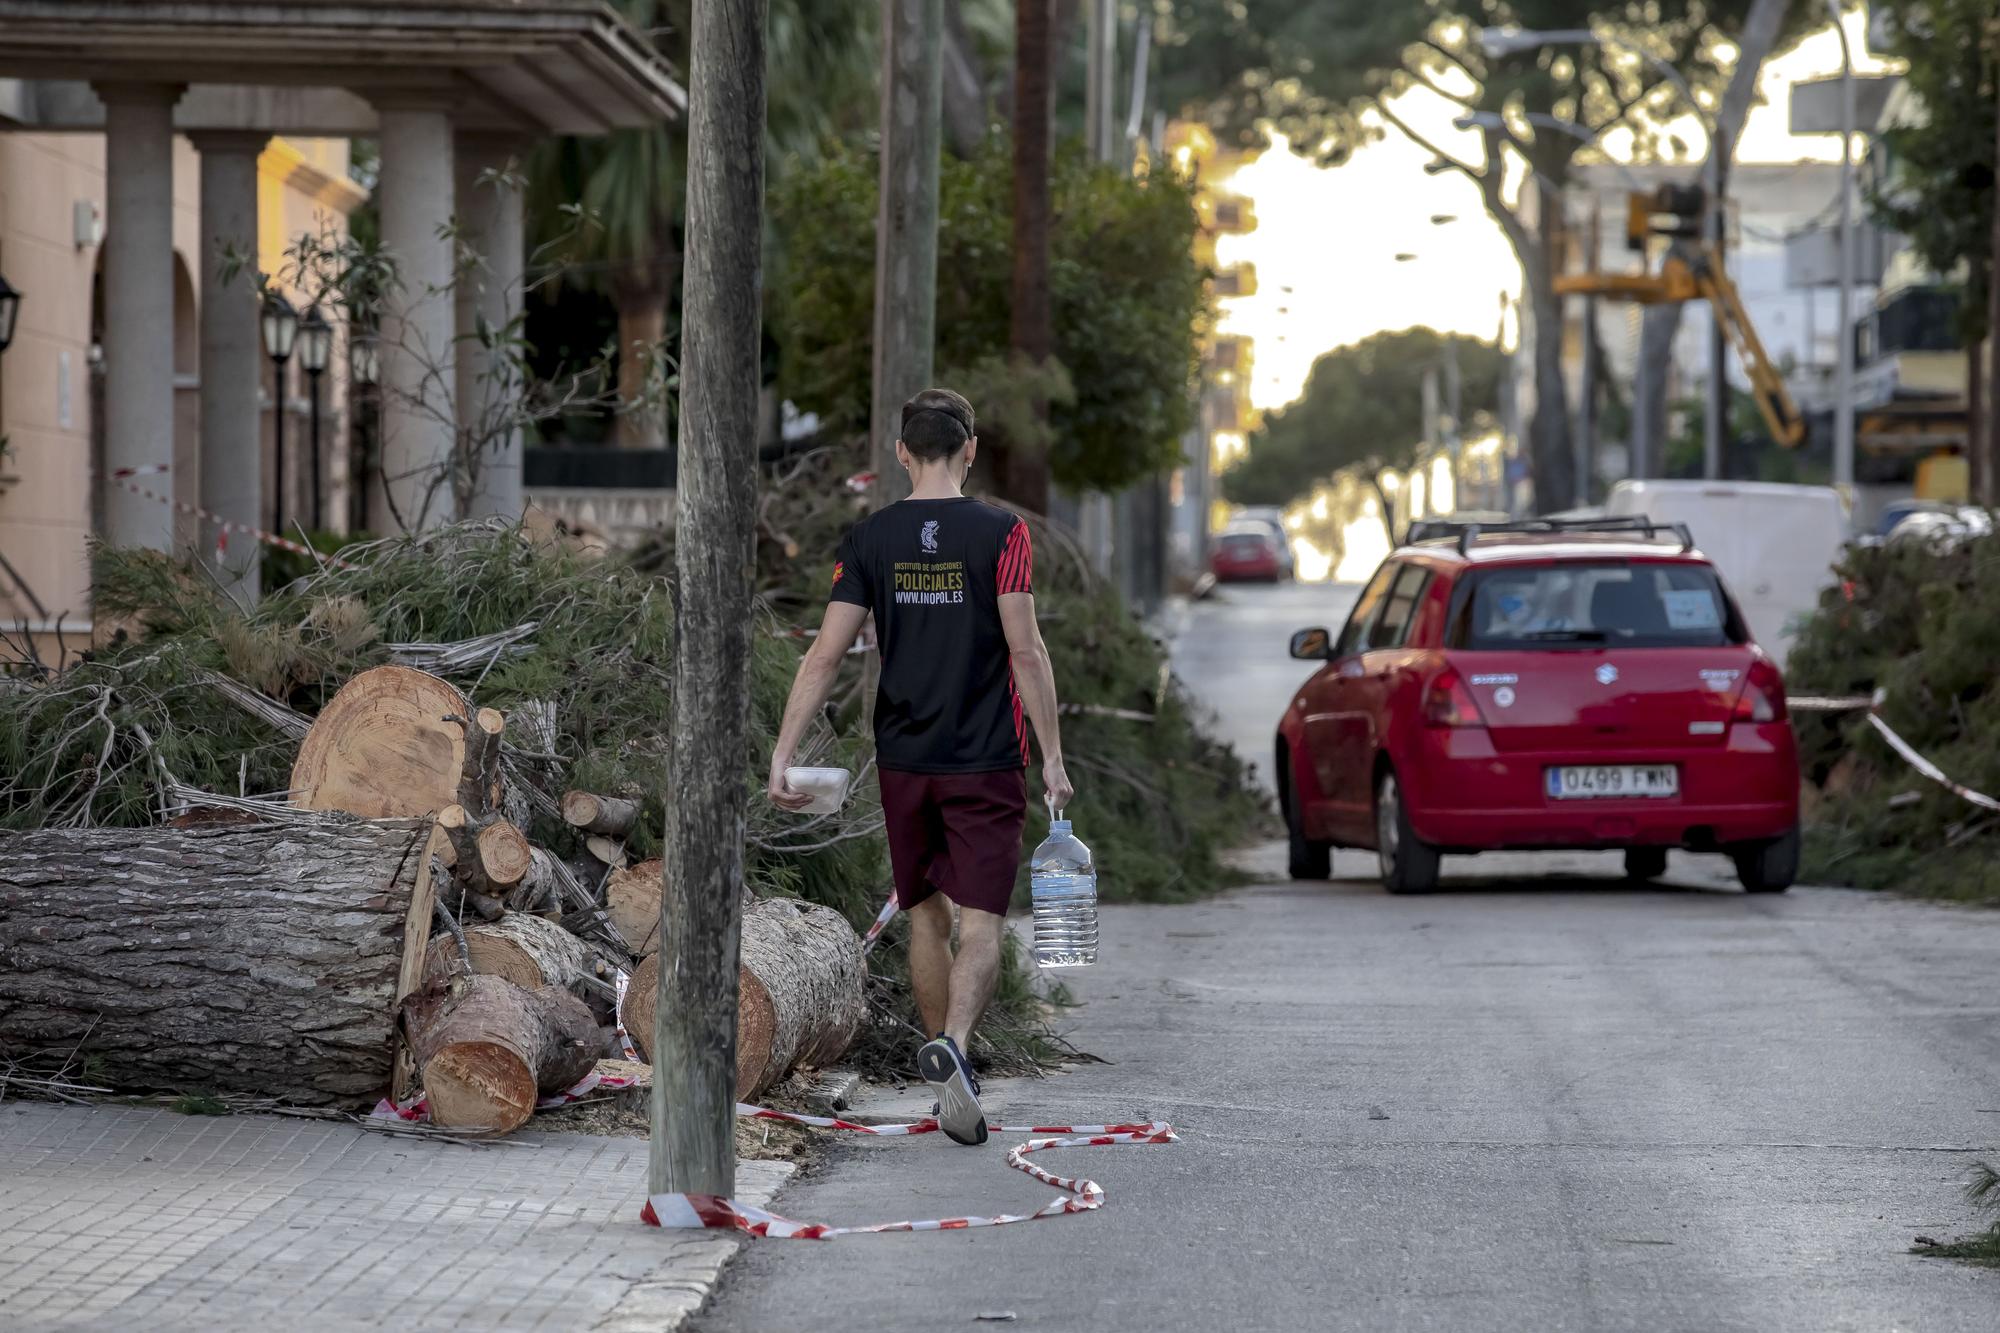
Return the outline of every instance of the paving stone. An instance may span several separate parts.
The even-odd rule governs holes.
[[[392,1323],[403,1328],[664,1330],[676,1328],[703,1300],[737,1242],[721,1234],[664,1232],[641,1224],[647,1152],[643,1140],[519,1134],[505,1147],[478,1148],[370,1133],[349,1124],[275,1117],[185,1117],[160,1109],[24,1105],[0,1110],[0,1328],[121,1327],[162,1331],[265,1326],[344,1331]],[[792,1169],[788,1163],[739,1163],[739,1197],[765,1204]]]

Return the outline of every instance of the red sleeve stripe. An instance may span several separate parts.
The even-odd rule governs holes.
[[[1003,594],[1031,591],[1032,583],[1032,550],[1029,530],[1025,522],[1017,521],[1005,542],[997,571],[997,592]]]

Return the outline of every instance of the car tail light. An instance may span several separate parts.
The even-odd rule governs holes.
[[[1736,701],[1734,712],[1735,721],[1765,723],[1785,720],[1788,714],[1782,678],[1776,667],[1766,660],[1759,659],[1753,662],[1746,674],[1744,683]]]
[[[1485,722],[1476,702],[1456,670],[1446,669],[1432,680],[1425,697],[1424,716],[1427,725],[1446,728],[1483,727]]]

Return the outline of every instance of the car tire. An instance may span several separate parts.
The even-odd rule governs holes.
[[[1429,892],[1438,885],[1441,857],[1440,850],[1418,838],[1412,829],[1396,775],[1393,771],[1385,771],[1378,783],[1376,797],[1376,841],[1381,876],[1385,889],[1392,894],[1412,894]]]
[[[1797,878],[1801,855],[1801,837],[1799,829],[1795,828],[1779,838],[1765,842],[1737,847],[1732,853],[1739,881],[1747,893],[1778,893],[1788,890]]]
[[[1311,839],[1304,832],[1302,812],[1296,780],[1286,782],[1285,813],[1288,836],[1288,870],[1291,878],[1297,880],[1325,880],[1331,878],[1332,843]]]
[[[1656,880],[1665,873],[1668,863],[1668,849],[1661,847],[1637,847],[1625,849],[1624,857],[1625,873],[1628,879],[1642,882]]]

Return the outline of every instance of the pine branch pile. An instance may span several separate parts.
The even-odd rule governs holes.
[[[1886,692],[1880,715],[1890,727],[1954,779],[1977,791],[2000,796],[2000,624],[2000,537],[1987,536],[1948,546],[1905,543],[1850,547],[1796,643],[1787,669],[1792,693],[1843,696]],[[1794,720],[1807,782],[1807,873],[1818,881],[1972,901],[2000,902],[2000,820],[1918,775],[1882,741],[1860,713],[1796,714]]]

